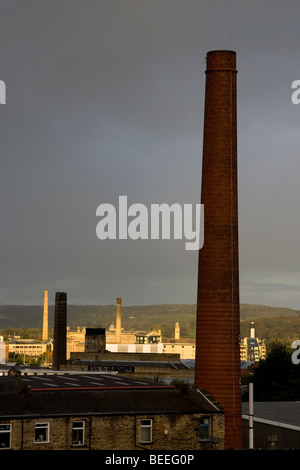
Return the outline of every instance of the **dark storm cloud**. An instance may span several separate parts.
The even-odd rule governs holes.
[[[127,195],[130,203],[176,202],[197,203],[200,197],[205,58],[207,50],[231,47],[236,50],[238,63],[241,297],[242,301],[297,307],[300,302],[297,292],[299,273],[298,158],[300,109],[291,103],[291,82],[300,78],[297,56],[299,6],[297,1],[196,1],[191,0],[97,1],[18,1],[0,2],[0,77],[7,85],[7,104],[0,107],[1,131],[1,303],[41,303],[45,288],[53,298],[55,290],[66,290],[72,303],[112,303],[119,294],[127,304],[166,302],[196,302],[197,253],[184,251],[184,242],[152,241],[99,241],[96,237],[96,208],[102,202],[117,204],[119,194]]]

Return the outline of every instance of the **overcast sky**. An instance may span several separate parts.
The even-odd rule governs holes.
[[[67,291],[69,304],[114,304],[117,296],[121,296],[125,305],[196,302],[198,252],[185,250],[184,240],[99,240],[96,235],[96,210],[99,204],[108,203],[118,206],[119,195],[128,195],[128,204],[139,203],[149,206],[153,203],[200,203],[200,196],[206,52],[216,49],[232,49],[237,52],[238,86],[239,233],[240,251],[240,302],[300,308],[300,107],[291,102],[291,83],[300,78],[299,43],[300,0],[25,0],[0,0],[0,79],[6,83],[6,105],[0,105],[1,168],[0,173],[1,263],[0,304],[42,304],[44,290],[49,289],[49,303],[54,303],[55,291]]]

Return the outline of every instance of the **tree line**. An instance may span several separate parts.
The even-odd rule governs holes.
[[[254,401],[296,401],[300,400],[300,364],[293,360],[293,355],[296,351],[290,345],[285,342],[280,340],[276,340],[269,344],[267,352],[266,358],[260,361],[249,369],[250,375],[243,379],[244,384],[251,382],[253,383],[253,389]],[[244,399],[248,399],[247,394]]]

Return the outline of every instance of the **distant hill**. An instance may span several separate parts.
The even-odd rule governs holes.
[[[288,308],[277,307],[262,305],[245,304],[241,304],[240,309],[241,320],[251,320],[257,318],[266,318],[298,316],[300,315],[300,311]]]
[[[196,306],[191,304],[164,304],[162,305],[130,306],[122,306],[122,327],[126,330],[148,331],[160,328],[164,337],[173,337],[175,323],[179,321],[182,336],[194,337],[195,333],[196,311]],[[263,305],[242,304],[240,309],[241,313],[241,337],[249,336],[250,321],[255,321],[256,335],[269,341],[275,339],[291,340],[300,338],[300,311],[287,308],[275,307]],[[116,310],[116,305],[97,306],[93,305],[67,305],[67,323],[71,330],[78,326],[93,327],[102,327],[108,329],[111,323],[115,324]],[[8,306],[0,306],[0,331],[9,328],[21,329],[42,328],[43,306],[6,305]],[[49,329],[53,329],[54,317],[54,306],[49,304]]]
[[[152,329],[162,329],[165,336],[170,329],[174,330],[175,323],[179,321],[183,329],[195,330],[195,321],[196,309],[195,305],[158,305],[136,306],[122,306],[122,327],[127,330],[143,330],[148,331]],[[67,323],[70,328],[74,329],[78,326],[109,328],[110,324],[116,321],[116,305],[99,306],[87,305],[83,306],[75,305],[67,305]],[[13,328],[42,328],[43,310],[43,306],[0,306],[0,329]],[[54,324],[54,306],[49,305],[49,329]]]
[[[255,321],[255,327],[256,337],[263,339],[268,343],[268,342],[276,340],[281,340],[291,344],[293,340],[300,339],[300,311],[288,308],[275,307],[262,305],[241,304],[240,308],[241,318],[240,334],[242,338],[249,336],[250,326],[251,321]]]

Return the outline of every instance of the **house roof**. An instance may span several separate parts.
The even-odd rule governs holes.
[[[170,388],[170,386],[156,384],[155,382],[135,379],[128,377],[124,377],[116,375],[99,373],[97,374],[86,372],[88,373],[41,374],[22,376],[22,380],[32,391],[59,390],[95,390],[118,389],[163,388]]]
[[[172,413],[210,413],[223,412],[209,398],[203,391],[197,390],[185,393],[171,386],[161,385],[145,381],[106,374],[67,374],[63,376],[58,374],[41,377],[33,376],[20,377],[16,376],[0,376],[0,417],[35,416],[43,417],[48,416],[86,415],[141,414]]]

